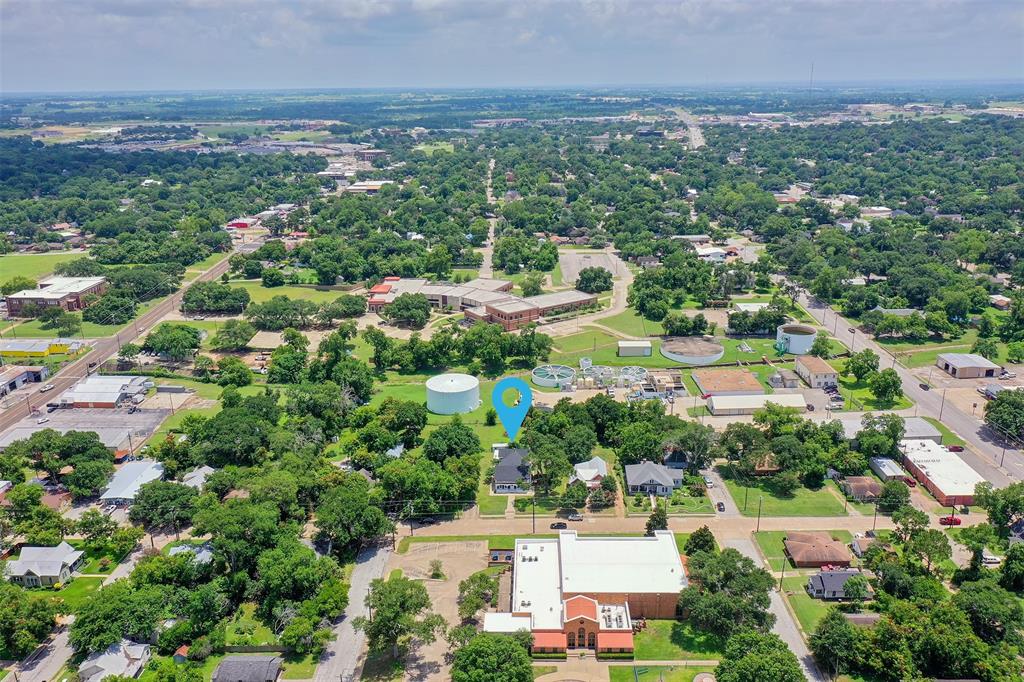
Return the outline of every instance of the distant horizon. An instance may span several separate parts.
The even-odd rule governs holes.
[[[0,88],[11,93],[152,92],[336,88],[340,80],[346,89],[595,87],[640,81],[665,87],[704,84],[808,83],[813,65],[815,83],[945,82],[1024,79],[1024,4],[1015,0],[769,0],[325,0],[206,0],[188,3],[129,0],[8,0],[0,4]]]

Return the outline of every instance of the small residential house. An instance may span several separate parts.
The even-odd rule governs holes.
[[[788,532],[784,540],[784,551],[795,567],[849,566],[852,560],[851,554],[844,544],[832,538],[827,532]]]
[[[529,466],[526,460],[529,450],[522,448],[510,448],[505,443],[492,446],[493,457],[496,463],[492,480],[492,488],[495,493],[511,494],[518,493],[525,493],[530,490],[532,481]]]
[[[6,566],[6,573],[10,582],[26,587],[50,586],[70,582],[74,573],[84,563],[85,557],[84,552],[77,550],[65,541],[54,547],[22,547],[18,560],[9,561]]]
[[[202,465],[186,473],[182,480],[182,484],[201,491],[208,477],[217,470],[207,465]]]
[[[213,560],[213,546],[207,542],[199,545],[187,544],[176,545],[168,550],[168,556],[174,556],[180,554],[189,554],[193,555],[193,560],[195,564],[205,565],[210,564]]]
[[[870,476],[848,476],[841,481],[841,485],[847,497],[856,501],[867,502],[877,500],[882,491],[882,484],[877,480]]]
[[[828,600],[846,600],[845,587],[847,582],[851,577],[863,575],[859,569],[845,568],[841,569],[820,571],[808,578],[806,589],[809,595],[814,598]],[[868,586],[869,595],[872,589]]]
[[[603,478],[608,475],[607,466],[606,462],[600,457],[595,456],[590,460],[575,464],[573,472],[570,478],[569,483],[577,481],[582,481],[590,489],[595,489],[599,487]]]
[[[672,469],[663,465],[648,461],[624,466],[628,494],[652,494],[662,496],[670,496],[674,489],[682,485],[683,471],[678,469]]]
[[[280,674],[283,661],[280,657],[267,655],[241,655],[237,656],[227,656],[222,660],[213,673],[211,682],[275,682]]]
[[[93,653],[85,659],[79,667],[78,674],[81,682],[101,682],[104,678],[115,676],[133,678],[138,676],[151,657],[151,650],[149,644],[140,644],[127,640],[122,640],[102,651]]]

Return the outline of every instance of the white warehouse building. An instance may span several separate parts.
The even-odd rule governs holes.
[[[443,415],[464,414],[477,409],[481,403],[480,398],[479,380],[471,375],[458,373],[447,373],[429,378],[426,383],[427,397],[427,407],[430,412]]]

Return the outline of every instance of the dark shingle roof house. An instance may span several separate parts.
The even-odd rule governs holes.
[[[529,487],[531,478],[529,467],[525,459],[528,454],[528,449],[499,447],[494,449],[498,459],[494,471],[493,480],[495,485],[516,485],[523,481],[523,487]]]
[[[223,659],[212,674],[212,682],[275,682],[279,675],[282,664],[282,658],[275,656],[245,655],[229,656]]]
[[[858,569],[846,569],[822,571],[809,577],[806,588],[809,594],[813,597],[823,599],[846,599],[845,587],[848,580],[852,577],[862,575]]]

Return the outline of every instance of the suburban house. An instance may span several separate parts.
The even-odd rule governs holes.
[[[634,649],[633,618],[674,618],[679,591],[689,584],[673,532],[660,530],[646,537],[581,537],[574,531],[561,531],[557,538],[523,538],[515,540],[511,595],[496,611],[485,613],[484,631],[510,633],[525,630],[532,632],[534,653],[563,652],[569,649],[589,649],[601,653],[630,653]]]
[[[212,682],[275,682],[280,674],[283,661],[279,656],[243,655],[225,657],[214,671],[211,678]]]
[[[989,360],[977,354],[965,353],[942,353],[937,356],[935,365],[955,378],[980,378],[997,376],[1001,368]]]
[[[838,385],[838,371],[823,359],[812,355],[801,355],[796,358],[795,367],[796,372],[811,388],[820,388]]]
[[[109,482],[107,488],[100,497],[100,501],[105,504],[128,505],[132,504],[142,485],[162,478],[164,471],[164,464],[151,460],[139,460],[124,464],[113,476]]]
[[[608,475],[607,466],[606,462],[599,457],[595,456],[590,460],[578,463],[574,465],[574,469],[569,481],[570,484],[576,481],[582,481],[590,489],[595,489],[599,487],[603,478]]]
[[[70,582],[74,572],[84,563],[85,557],[84,552],[77,550],[67,542],[62,542],[55,547],[23,547],[17,560],[6,562],[6,572],[10,582],[26,587],[50,586]]]
[[[637,464],[628,465],[624,466],[627,485],[628,494],[652,494],[662,496],[669,496],[674,489],[682,485],[683,471],[676,469],[672,469],[663,465],[648,461],[644,461]]]
[[[168,556],[174,556],[181,554],[189,554],[193,555],[193,560],[195,564],[205,565],[210,564],[213,560],[213,546],[209,543],[204,543],[199,545],[187,544],[176,545],[168,550]]]
[[[217,470],[207,465],[202,465],[188,472],[183,477],[182,484],[200,491],[203,487],[208,477]]]
[[[806,587],[808,594],[814,598],[829,600],[846,600],[845,587],[847,582],[851,577],[863,575],[859,569],[844,568],[842,569],[821,571],[809,577]],[[869,584],[868,595],[872,592]]]
[[[789,532],[784,539],[784,551],[796,567],[849,566],[852,560],[850,553],[844,544],[833,539],[827,532]]]
[[[124,639],[102,651],[92,653],[79,665],[78,674],[81,682],[99,682],[110,676],[115,676],[133,678],[138,676],[151,657],[150,645],[137,643]]]
[[[529,466],[526,460],[529,450],[522,448],[512,448],[504,444],[497,444],[492,446],[492,452],[495,465],[492,481],[492,488],[495,493],[525,493],[530,490],[532,481]]]
[[[870,476],[848,476],[841,481],[840,484],[848,498],[858,501],[865,502],[876,500],[881,495],[882,489],[882,484],[877,480]]]

